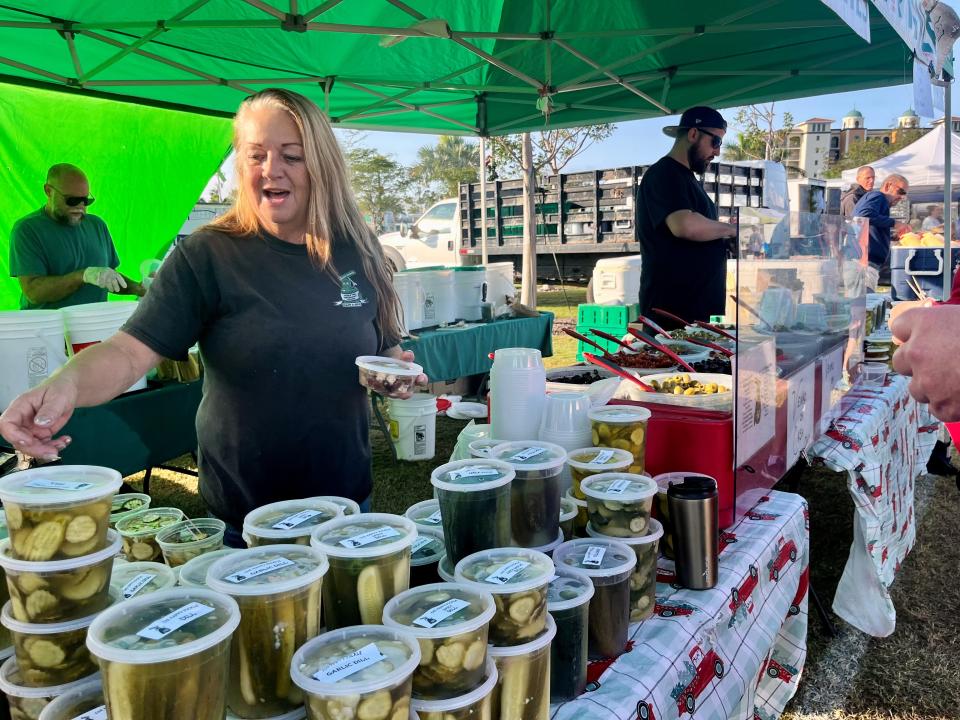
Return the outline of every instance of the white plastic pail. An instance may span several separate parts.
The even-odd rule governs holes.
[[[103,302],[68,307],[63,309],[63,315],[69,349],[71,354],[76,354],[85,348],[108,339],[118,331],[138,306],[136,302]],[[126,391],[128,392],[147,388],[145,375]]]
[[[436,425],[437,406],[435,396],[420,393],[406,400],[390,399],[388,405],[390,434],[399,460],[428,460],[433,458],[435,453]]]
[[[45,380],[57,369],[65,363],[63,319],[60,310],[25,310],[21,311],[0,312],[0,412],[7,407],[15,397]]]

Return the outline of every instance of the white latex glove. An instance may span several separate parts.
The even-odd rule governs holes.
[[[879,281],[879,271],[878,269],[868,265],[865,269],[864,278],[867,291],[872,292],[876,291]]]
[[[108,290],[109,292],[118,293],[121,288],[127,288],[126,282],[120,274],[111,268],[103,267],[89,267],[84,270],[83,277],[83,283],[90,284]]]

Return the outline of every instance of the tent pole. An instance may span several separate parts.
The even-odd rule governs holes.
[[[531,309],[536,309],[536,278],[537,274],[536,229],[534,167],[531,134],[525,131],[522,141],[523,203],[524,220],[521,286],[521,303]]]
[[[486,225],[486,197],[487,193],[486,162],[487,149],[486,144],[486,136],[480,135],[480,164],[479,168],[480,192],[480,221],[481,243],[481,264],[485,266],[488,264],[488,243]]]
[[[942,300],[946,301],[950,296],[952,284],[952,269],[951,246],[953,225],[952,214],[952,100],[951,96],[952,86],[952,81],[945,76],[944,89],[944,221],[943,281]]]

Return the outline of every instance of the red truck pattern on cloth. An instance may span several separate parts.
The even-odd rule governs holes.
[[[551,720],[729,720],[772,720],[780,716],[799,683],[806,656],[807,602],[809,548],[805,501],[797,495],[774,491],[748,491],[741,500],[752,512],[726,531],[719,563],[717,587],[702,592],[677,587],[674,563],[662,558],[658,561],[656,610],[649,620],[631,624],[627,651],[617,659],[592,662],[588,668],[588,691],[575,700],[551,706]],[[776,581],[770,579],[771,566],[778,566]]]
[[[915,479],[922,474],[941,427],[925,405],[920,405],[909,395],[907,378],[892,373],[883,388],[854,387],[841,401],[840,413],[823,436],[816,440],[806,454],[811,463],[848,474],[848,489],[855,505],[854,539],[845,569],[834,598],[833,610],[848,623],[869,634],[880,637],[889,635],[895,629],[896,613],[888,591],[902,563],[914,545],[916,531],[913,513]]]

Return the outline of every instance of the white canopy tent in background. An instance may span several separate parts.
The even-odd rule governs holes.
[[[877,180],[876,186],[878,190],[884,178],[891,173],[897,173],[904,176],[908,181],[912,191],[916,188],[932,186],[942,190],[944,183],[944,139],[946,135],[944,124],[942,123],[910,145],[888,156],[869,164],[875,169]],[[951,132],[952,156],[952,185],[960,188],[960,136]],[[845,183],[855,184],[857,169],[851,169],[843,172],[841,177]]]

